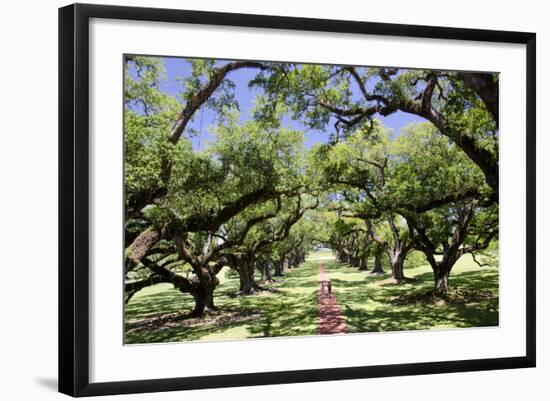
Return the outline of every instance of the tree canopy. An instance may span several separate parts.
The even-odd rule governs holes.
[[[194,314],[200,316],[215,308],[214,297],[218,274],[225,265],[238,272],[243,295],[263,289],[256,281],[254,271],[260,271],[264,282],[303,262],[308,251],[319,244],[333,249],[339,260],[365,270],[371,255],[375,257],[373,272],[382,272],[382,255],[387,255],[393,280],[405,281],[404,262],[413,250],[421,252],[433,269],[435,292],[447,294],[451,269],[461,255],[482,250],[498,240],[498,74],[491,74],[391,68],[313,65],[248,61],[190,60],[186,75],[179,78],[178,94],[169,94],[162,87],[167,74],[162,58],[128,56],[125,63],[124,135],[125,155],[125,251],[126,300],[145,286],[166,282],[195,298]],[[255,99],[248,118],[244,118],[232,74],[244,70],[252,72],[247,84]],[[198,149],[192,139],[201,133],[192,125],[197,114],[208,110],[212,115],[209,140]],[[383,119],[397,112],[416,115],[426,122],[411,124],[396,132],[385,126]],[[304,146],[308,129],[322,134],[326,138],[313,146]]]

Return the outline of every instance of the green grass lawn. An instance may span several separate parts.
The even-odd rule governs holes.
[[[487,326],[498,325],[498,269],[494,267],[478,267],[468,255],[459,261],[451,274],[452,300],[448,302],[435,299],[430,296],[433,285],[431,269],[426,265],[405,270],[406,276],[417,279],[412,282],[398,285],[390,282],[387,275],[375,276],[330,260],[330,252],[319,252],[310,256],[307,262],[296,269],[289,270],[275,283],[267,285],[272,291],[248,296],[232,296],[238,289],[238,277],[225,267],[219,274],[220,283],[215,292],[215,302],[220,311],[203,320],[185,318],[193,306],[193,298],[176,290],[169,284],[160,284],[145,289],[136,294],[126,306],[126,343],[176,342],[187,340],[211,340],[282,336],[315,335],[317,331],[317,296],[319,263],[323,263],[331,278],[333,291],[341,307],[350,332],[364,332]]]
[[[283,336],[312,335],[316,334],[317,324],[317,284],[318,262],[306,262],[298,268],[287,271],[283,277],[277,277],[277,282],[267,285],[273,292],[263,292],[248,296],[232,296],[239,288],[239,279],[226,268],[219,273],[220,283],[215,292],[215,304],[219,311],[219,316],[207,318],[205,322],[197,322],[193,319],[197,324],[186,324],[190,319],[183,319],[193,308],[193,300],[191,296],[177,291],[169,284],[159,284],[140,291],[126,306],[126,343],[170,342],[188,340],[240,339],[245,338]]]
[[[308,261],[312,261],[328,259],[334,259],[334,255],[333,255],[332,251],[328,250],[329,251],[322,250],[324,251],[318,251],[310,253],[308,257]]]
[[[388,275],[373,276],[334,262],[325,263],[325,269],[330,275],[336,297],[341,306],[350,332],[367,332],[430,329],[497,326],[498,322],[499,299],[498,294],[498,267],[479,267],[472,259],[470,255],[465,255],[455,265],[450,277],[450,298],[447,302],[432,296],[433,286],[433,276],[431,268],[427,265],[405,269],[406,277],[416,279],[408,283],[396,284],[388,279]]]

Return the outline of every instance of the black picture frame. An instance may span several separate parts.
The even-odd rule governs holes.
[[[72,396],[86,396],[242,386],[410,375],[534,367],[536,362],[535,311],[536,253],[535,160],[536,82],[536,33],[453,28],[257,15],[98,5],[74,4],[59,9],[59,391]],[[150,21],[329,32],[522,44],[526,46],[526,130],[527,134],[526,197],[526,352],[524,356],[517,357],[387,365],[221,375],[94,383],[89,381],[89,220],[89,134],[88,130],[89,84],[89,22],[91,18]]]

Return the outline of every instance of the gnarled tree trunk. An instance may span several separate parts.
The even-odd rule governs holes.
[[[246,258],[239,258],[233,266],[238,273],[240,282],[239,292],[245,295],[249,295],[257,291],[263,290],[263,288],[258,285],[255,280],[254,273],[254,263]]]
[[[378,252],[376,252],[375,255],[374,266],[371,272],[371,274],[380,274],[384,273],[384,271],[382,265],[382,261],[381,261],[383,253],[380,251]]]
[[[433,257],[429,257],[428,260],[432,268],[434,275],[435,294],[443,297],[447,296],[449,289],[449,279],[450,273],[454,265],[459,258],[459,250],[456,246],[445,250],[442,260],[438,262]]]
[[[191,287],[188,291],[194,298],[195,302],[195,306],[192,312],[192,316],[197,317],[201,317],[206,314],[215,310],[214,299],[214,291],[219,282],[216,274],[206,267],[207,268],[194,268],[194,270],[197,275],[196,279],[192,282]],[[186,290],[180,287],[180,290],[184,291]]]
[[[434,271],[435,290],[436,294],[442,296],[446,296],[448,292],[449,288],[449,278],[450,270],[447,266],[443,265],[439,265],[438,269]]]
[[[262,276],[261,280],[263,281],[261,282],[273,282],[273,280],[271,272],[271,268],[273,263],[269,260],[265,260],[260,263],[260,269]]]
[[[278,277],[283,276],[284,263],[286,262],[282,261],[277,261],[274,266],[274,271],[273,276],[277,276]]]
[[[254,269],[251,263],[247,261],[240,264],[238,269],[240,281],[240,292],[245,295],[253,294],[253,292],[261,290],[261,288],[256,282],[254,276]]]
[[[360,271],[364,271],[368,270],[368,256],[364,256],[360,258],[359,263],[359,269]]]
[[[397,251],[395,252],[390,252],[388,255],[390,259],[392,272],[392,277],[396,282],[400,282],[405,279],[404,270],[404,264],[406,253],[402,251]]]
[[[203,315],[213,311],[216,309],[214,303],[214,293],[215,285],[209,285],[200,285],[196,292],[193,292],[192,294],[195,300],[195,306],[192,313],[192,316],[197,317],[202,317]]]

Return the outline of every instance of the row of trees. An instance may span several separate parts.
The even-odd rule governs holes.
[[[236,63],[217,68],[210,62],[194,62],[192,76],[183,82],[184,105],[161,91],[159,87],[164,69],[159,59],[132,57],[127,59],[125,127],[126,241],[125,265],[126,283],[126,302],[143,287],[163,282],[171,283],[182,292],[191,294],[195,300],[194,315],[199,316],[215,308],[213,291],[219,282],[217,275],[225,265],[239,273],[241,294],[249,294],[261,289],[254,277],[255,269],[261,270],[264,280],[270,281],[272,274],[281,275],[283,266],[291,267],[301,263],[310,244],[304,226],[308,222],[302,219],[306,211],[315,208],[318,203],[316,193],[307,188],[302,172],[302,132],[281,128],[277,118],[252,120],[241,124],[233,109],[232,85],[224,77],[230,70],[251,67],[249,63]],[[220,123],[214,130],[215,140],[204,150],[194,152],[190,139],[181,135],[194,113],[200,106],[215,109]]]
[[[211,60],[191,60],[191,73],[183,80],[179,97],[169,96],[159,88],[165,73],[161,59],[131,56],[126,58],[125,105],[125,243],[126,300],[143,287],[166,281],[195,298],[194,314],[198,316],[214,308],[214,291],[220,269],[227,265],[239,273],[241,293],[249,294],[261,288],[254,278],[255,268],[266,282],[286,267],[300,265],[315,238],[331,245],[341,260],[366,268],[369,254],[375,256],[375,269],[379,271],[381,254],[388,254],[394,279],[403,280],[403,264],[411,248],[422,251],[433,268],[436,291],[446,293],[450,269],[462,254],[485,248],[498,234],[498,75],[430,71],[266,63],[244,61],[219,63]],[[240,123],[231,72],[243,69],[255,69],[257,73],[249,85],[259,88],[252,119]],[[190,125],[197,111],[209,108],[218,120],[212,132],[215,139],[203,150],[193,150],[191,138],[194,132]],[[430,121],[413,127],[396,139],[373,117],[386,116],[399,111],[413,113]],[[283,127],[281,121],[287,114],[311,128],[325,131],[330,141],[307,152],[302,149],[303,133]],[[334,234],[318,239],[318,216],[325,216]]]
[[[409,253],[415,249],[422,252],[433,269],[435,290],[444,296],[449,288],[449,275],[454,265],[462,255],[486,249],[498,237],[498,205],[473,194],[479,192],[490,191],[479,168],[467,158],[461,150],[445,138],[429,123],[411,125],[396,139],[390,140],[388,132],[378,124],[367,133],[359,130],[337,145],[319,147],[312,156],[317,161],[315,175],[325,182],[340,196],[328,207],[334,214],[325,242],[332,247],[340,260],[364,270],[369,256],[375,257],[375,272],[381,272],[380,258],[384,253],[387,257],[391,267],[391,276],[398,283],[405,279],[404,264]],[[456,198],[441,206],[435,206],[428,209],[416,208],[416,204],[428,204],[430,199],[439,199],[443,196]],[[369,135],[369,141],[365,140],[364,135]],[[469,191],[472,195],[464,196]]]
[[[498,236],[498,74],[335,66],[308,65],[299,67],[290,64],[280,66],[275,74],[264,69],[253,83],[265,89],[263,113],[268,114],[274,110],[270,105],[283,99],[293,113],[311,128],[325,130],[331,134],[329,144],[319,146],[311,153],[309,166],[314,169],[312,176],[318,178],[318,187],[332,194],[332,208],[345,223],[333,227],[337,234],[332,245],[339,257],[363,268],[371,252],[375,257],[377,271],[380,267],[380,253],[385,253],[390,261],[392,277],[398,282],[404,279],[403,266],[409,252],[414,249],[421,251],[433,269],[435,292],[445,295],[449,288],[449,275],[455,263],[462,255],[486,249]],[[422,117],[427,123],[410,126],[396,139],[377,121],[374,116],[389,116],[400,111]]]

